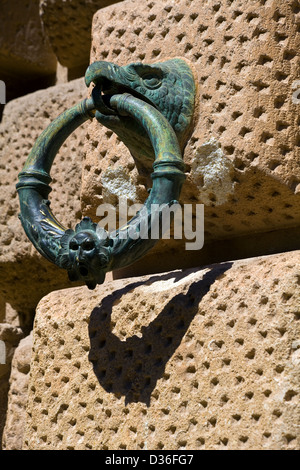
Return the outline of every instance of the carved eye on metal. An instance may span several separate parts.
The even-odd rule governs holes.
[[[143,218],[149,219],[152,215],[152,206],[159,207],[161,212],[166,205],[170,205],[178,200],[184,178],[184,166],[181,153],[191,129],[195,105],[196,87],[193,71],[184,59],[173,59],[168,61],[149,66],[141,64],[132,64],[122,67],[102,61],[93,63],[87,70],[85,79],[88,87],[93,81],[95,85],[91,98],[84,100],[59,116],[48,126],[35,143],[23,169],[19,176],[17,187],[21,208],[20,219],[27,236],[39,252],[50,261],[67,270],[70,280],[83,280],[90,289],[104,282],[106,272],[130,265],[143,256],[157,243],[157,239],[144,238],[132,235],[138,235],[143,225]],[[51,190],[49,185],[51,181],[50,172],[56,154],[65,140],[80,124],[95,117],[100,122],[117,133],[134,154],[139,154],[141,159],[148,155],[145,133],[149,140],[154,156],[152,179],[153,185],[149,196],[144,205],[144,209],[125,226],[110,234],[86,217],[76,225],[75,230],[64,228],[57,220],[52,213],[48,196]],[[145,95],[138,91],[141,81],[145,84]],[[164,98],[167,89],[168,103]],[[163,84],[164,93],[160,93]]]
[[[83,246],[84,250],[89,251],[90,251],[95,248],[95,246],[94,242],[88,242]]]
[[[91,240],[86,240],[81,246],[83,250],[88,251],[88,252],[94,249],[95,247],[95,242]]]
[[[88,238],[86,238],[80,243],[76,238],[71,240],[69,246],[71,251],[77,251],[80,249],[85,250],[83,251],[89,252],[96,248],[95,241]]]
[[[150,74],[145,74],[142,78],[144,84],[147,88],[152,89],[156,89],[161,86],[162,82],[161,79],[153,74],[149,73]]]
[[[70,245],[69,243],[70,250],[75,251],[77,251],[79,247],[79,246],[75,240],[71,240]]]

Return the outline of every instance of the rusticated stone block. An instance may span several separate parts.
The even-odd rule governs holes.
[[[6,106],[2,121],[0,125],[0,151],[1,155],[0,174],[1,183],[0,206],[0,255],[1,285],[0,290],[3,297],[17,312],[31,311],[45,294],[56,288],[62,288],[70,285],[65,271],[59,269],[40,256],[26,237],[18,217],[19,211],[19,202],[15,186],[18,180],[18,175],[21,171],[35,141],[42,132],[61,112],[75,104],[85,97],[86,89],[82,78],[69,83],[48,88],[9,102]],[[82,155],[86,129],[86,124],[73,133],[63,145],[56,158],[51,172],[53,193],[50,195],[53,211],[60,221],[67,227],[74,224],[81,219],[80,194]]]
[[[193,254],[197,264],[202,262],[201,255],[210,244],[212,253],[219,249],[216,240],[237,240],[254,234],[273,232],[273,241],[277,240],[275,232],[300,226],[300,199],[299,100],[295,99],[295,84],[299,77],[299,33],[297,29],[298,3],[292,0],[265,1],[202,2],[201,0],[172,2],[165,0],[147,2],[142,9],[138,0],[128,0],[95,13],[93,22],[91,61],[106,60],[122,65],[137,61],[152,63],[172,57],[187,58],[197,68],[199,87],[199,111],[198,122],[184,152],[187,174],[181,197],[181,203],[205,203],[205,244],[202,252]],[[97,220],[96,211],[99,204],[110,201],[119,194],[128,195],[131,202],[143,202],[147,196],[149,181],[138,172],[128,151],[114,134],[94,122],[90,127],[82,191],[83,213]],[[179,252],[184,248],[181,240],[171,240],[158,245],[156,252]],[[109,181],[124,174],[117,192],[109,186]],[[285,245],[281,250],[296,249],[283,235]],[[244,245],[244,257],[248,255],[248,240]]]
[[[45,0],[40,0],[40,12],[42,21],[52,47],[60,63],[70,69],[83,67],[87,67],[89,63],[90,50],[91,44],[91,26],[94,13],[99,9],[115,3],[120,0]]]
[[[6,0],[2,0],[1,5],[1,9],[0,28],[1,32],[0,39],[0,54],[1,72],[0,79],[5,80],[7,91],[7,100],[34,90],[39,86],[35,82],[48,75],[55,74],[57,61],[49,43],[44,33],[39,13],[39,0],[16,0],[13,2]]]
[[[9,385],[9,381],[11,366],[12,361],[15,350],[19,342],[23,335],[22,330],[7,323],[0,323],[0,448],[2,448],[1,444],[2,440],[2,435],[5,422],[6,418],[7,404],[7,400]]]
[[[12,362],[12,368],[10,378],[10,386],[8,400],[8,406],[6,416],[6,422],[2,441],[4,450],[21,450],[22,448],[24,427],[26,420],[26,410],[28,391],[28,387],[32,346],[32,335],[30,335],[21,340],[15,351]]]
[[[40,301],[35,322],[24,449],[47,449],[144,449],[151,450],[228,449],[299,450],[299,343],[300,251],[212,265],[202,268],[110,282],[91,293],[84,287],[53,292]]]

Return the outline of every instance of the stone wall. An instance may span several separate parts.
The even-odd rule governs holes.
[[[26,408],[28,388],[31,356],[32,348],[32,333],[30,335],[22,339],[15,351],[12,364],[12,372],[10,378],[9,398],[6,423],[3,436],[3,447],[7,450],[18,450],[22,449],[23,441],[24,428],[26,420]]]
[[[7,101],[37,89],[49,86],[54,79],[57,65],[57,59],[50,46],[48,39],[44,34],[39,12],[39,0],[14,0],[14,2],[7,0],[2,0],[1,4],[0,35],[0,51],[1,79],[6,83]]]
[[[2,433],[5,423],[6,419],[7,403],[9,388],[9,381],[11,369],[11,366],[14,355],[15,350],[23,336],[23,332],[20,328],[7,323],[2,320],[0,324],[0,335],[1,347],[4,343],[5,354],[4,361],[2,361],[2,356],[0,363],[0,437],[2,442]]]
[[[86,450],[90,449],[131,450],[249,449],[290,450],[299,448],[298,420],[299,380],[299,300],[300,290],[299,271],[300,251],[208,266],[201,269],[192,269],[110,282],[91,293],[82,287],[49,294],[40,302],[35,320],[27,421],[24,442],[25,449],[57,449]]]
[[[299,78],[299,2],[295,0],[276,1],[158,0],[148,2],[103,0],[30,0],[13,7],[4,1],[6,16],[0,35],[1,80],[9,80],[16,94],[9,94],[0,127],[0,340],[5,342],[7,362],[0,366],[0,435],[5,449],[254,449],[299,450],[298,424],[299,400],[299,330],[300,204],[299,101],[296,89]],[[195,69],[199,86],[197,123],[183,153],[187,175],[180,202],[205,205],[205,244],[199,252],[184,251],[185,240],[163,240],[139,263],[114,273],[111,281],[93,291],[68,281],[67,274],[42,258],[26,239],[18,219],[17,177],[36,138],[57,115],[88,95],[82,76],[89,61],[106,60],[122,65],[132,62],[152,63],[179,56],[189,60]],[[53,166],[51,206],[56,217],[70,228],[86,214],[97,222],[96,209],[102,202],[117,202],[117,196],[130,194],[130,202],[144,202],[151,179],[138,171],[127,148],[114,134],[93,121],[76,130],[61,148]]]
[[[84,74],[85,70],[89,64],[90,57],[91,37],[91,29],[93,14],[100,9],[121,0],[86,0],[82,1],[76,0],[40,0],[40,7],[41,19],[51,45],[58,59],[59,63],[68,68],[70,74],[80,76]]]
[[[41,257],[32,246],[25,235],[18,218],[19,204],[15,186],[20,172],[35,141],[44,128],[66,107],[72,106],[83,98],[86,89],[82,78],[66,84],[59,85],[24,96],[11,101],[6,105],[0,127],[0,173],[1,177],[0,214],[0,273],[1,277],[0,290],[0,327],[6,325],[13,329],[21,327],[26,336],[32,327],[36,305],[43,296],[54,290],[66,287],[71,285],[65,272],[59,269]],[[53,166],[53,187],[55,196],[51,199],[53,208],[67,226],[81,219],[80,190],[82,150],[86,130],[84,126],[73,134],[60,151]],[[5,367],[0,365],[1,378],[3,385],[0,389],[1,401],[7,403],[7,395],[11,349],[11,343],[7,342],[6,346],[10,351],[10,359],[2,376],[1,370]],[[5,417],[6,405],[1,408],[2,422]],[[66,205],[70,210],[65,211]],[[66,188],[67,183],[70,189]]]
[[[227,259],[227,253],[236,250],[237,245],[243,257],[264,254],[274,244],[278,243],[282,251],[298,247],[288,243],[282,230],[300,227],[300,199],[299,102],[293,101],[293,83],[299,79],[299,36],[297,19],[299,10],[295,2],[254,1],[248,2],[185,1],[173,2],[166,0],[148,2],[142,10],[137,0],[128,0],[124,3],[100,10],[94,17],[91,60],[106,60],[122,65],[132,62],[152,63],[179,56],[190,60],[197,70],[199,85],[199,111],[198,122],[184,152],[184,159],[187,169],[187,179],[182,191],[181,203],[205,203],[205,249],[191,255],[186,252],[181,256],[184,239],[159,243],[157,250],[163,258],[162,269],[186,268],[186,262],[195,266],[212,261],[212,252],[214,262]],[[111,201],[107,180],[123,176],[124,184],[131,184],[130,198],[135,202],[144,202],[150,182],[137,170],[128,151],[114,134],[94,122],[90,127],[82,189],[83,213],[95,219],[98,204]],[[151,265],[151,255],[146,262],[138,263],[125,271],[127,275],[141,273]],[[269,241],[262,247],[257,242],[249,244],[248,236],[263,232]],[[177,266],[172,264],[175,251]],[[249,251],[256,245],[257,253]]]

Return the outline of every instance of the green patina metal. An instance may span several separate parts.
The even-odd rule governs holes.
[[[153,64],[132,63],[122,67],[103,61],[95,62],[88,67],[85,78],[88,87],[92,82],[104,92],[103,100],[98,105],[98,110],[95,115],[97,120],[117,134],[129,149],[134,158],[144,166],[151,165],[155,156],[152,146],[146,131],[137,121],[118,115],[112,115],[110,109],[104,105],[109,102],[110,96],[123,93],[128,93],[155,107],[167,120],[175,132],[182,151],[192,131],[195,102],[196,88],[192,66],[182,59],[173,59]]]
[[[158,224],[164,209],[178,201],[184,177],[184,164],[182,158],[182,151],[192,128],[196,89],[192,71],[183,59],[174,59],[165,62],[148,65],[138,63],[120,67],[107,62],[96,62],[87,69],[86,76],[87,87],[94,81],[95,86],[90,99],[86,99],[63,113],[50,124],[36,141],[21,173],[17,186],[20,202],[20,218],[25,232],[37,250],[50,261],[67,270],[70,280],[84,280],[89,289],[94,289],[97,284],[103,283],[107,272],[129,265],[145,255],[156,243],[157,239],[138,236],[144,226],[151,227],[153,216],[153,207],[159,207],[157,218]],[[55,157],[59,149],[68,136],[82,123],[94,117],[102,124],[116,132],[128,147],[136,160],[142,163],[150,161],[153,165],[152,179],[153,183],[150,194],[141,211],[124,226],[110,234],[86,217],[73,230],[64,228],[53,215],[48,198],[51,189],[49,185],[51,181],[50,172]]]

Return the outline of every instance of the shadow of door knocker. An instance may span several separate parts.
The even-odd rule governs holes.
[[[185,176],[182,154],[185,145],[192,131],[197,92],[197,83],[193,66],[183,59],[177,58],[150,65],[139,63],[133,63],[122,67],[105,61],[95,62],[88,67],[85,76],[86,85],[95,84],[91,96],[61,114],[48,126],[36,141],[19,176],[17,187],[20,203],[20,219],[26,234],[35,247],[46,259],[67,270],[71,281],[83,280],[90,289],[104,282],[106,272],[130,265],[143,256],[154,246],[157,240],[138,236],[145,219],[151,220],[148,227],[155,221],[159,223],[164,209],[177,202]],[[51,181],[50,172],[56,154],[67,137],[80,125],[92,118],[114,131],[139,161],[154,160],[152,178],[153,182],[150,193],[141,210],[124,226],[111,234],[86,217],[73,229],[65,229],[52,213],[48,196],[51,190],[49,185]],[[156,208],[155,215],[152,207]]]

